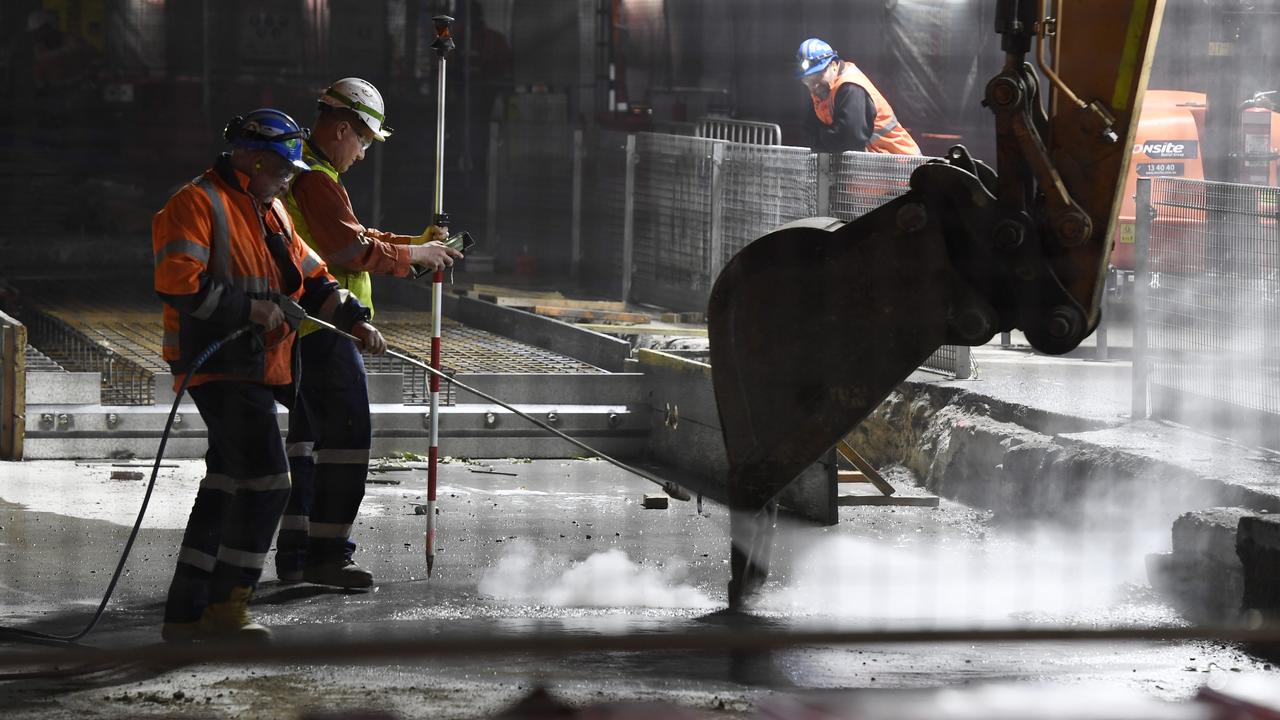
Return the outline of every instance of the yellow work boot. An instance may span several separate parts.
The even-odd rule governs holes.
[[[229,640],[260,643],[268,643],[271,639],[271,633],[269,629],[252,621],[247,606],[252,596],[251,587],[234,587],[227,601],[212,604],[207,607],[199,624],[201,639],[212,641],[221,640]]]

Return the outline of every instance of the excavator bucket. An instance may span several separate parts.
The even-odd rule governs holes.
[[[994,112],[997,144],[996,171],[970,157],[962,146],[916,169],[908,193],[851,222],[815,218],[785,226],[749,244],[728,263],[715,283],[708,307],[712,376],[729,463],[732,547],[730,605],[739,607],[762,583],[767,573],[776,495],[848,433],[941,344],[983,345],[997,332],[1020,328],[1035,348],[1055,355],[1072,349],[1096,327],[1117,209],[1164,0],[997,0],[995,25],[1005,56],[1004,68],[987,84],[985,104]],[[1039,92],[1044,77],[1052,88],[1047,107]],[[1034,44],[1040,74],[1026,59]]]
[[[733,536],[731,602],[735,606],[763,580],[767,570],[773,515],[766,509],[782,489],[845,436],[938,347],[953,338],[950,321],[957,285],[946,247],[945,212],[929,206],[914,190],[849,224],[825,217],[794,223],[762,237],[737,254],[719,275],[710,298],[708,312],[713,380],[730,467],[729,486]]]
[[[763,237],[735,256],[718,277],[709,304],[711,354],[713,377],[727,450],[735,468],[731,484],[734,505],[761,508],[785,485],[827,451],[942,343],[948,334],[945,313],[951,293],[950,271],[936,219],[930,222],[925,207],[905,196],[847,225],[834,220],[825,227],[785,227]],[[911,232],[883,232],[885,224]]]

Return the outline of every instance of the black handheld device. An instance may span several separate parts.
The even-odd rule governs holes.
[[[446,239],[442,244],[464,253],[477,244],[468,231],[462,231]],[[412,275],[415,279],[432,274],[432,271],[415,265],[412,269]]]

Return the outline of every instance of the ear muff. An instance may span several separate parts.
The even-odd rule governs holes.
[[[232,142],[240,136],[243,130],[244,120],[244,116],[234,116],[227,124],[224,128],[223,135],[224,140],[229,143]]]

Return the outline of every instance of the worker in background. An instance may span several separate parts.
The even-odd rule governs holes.
[[[819,38],[809,38],[800,45],[797,55],[796,75],[809,91],[812,104],[812,113],[806,113],[805,132],[807,144],[816,152],[835,153],[858,151],[913,155],[921,155],[917,145],[906,129],[901,126],[892,108],[875,86],[853,63],[841,60],[829,44]]]
[[[371,446],[371,422],[365,368],[358,349],[350,340],[304,325],[300,333],[302,372],[300,401],[305,413],[292,412],[288,440],[293,486],[277,540],[276,566],[279,579],[361,589],[373,585],[372,574],[354,561],[351,532],[364,492]],[[303,149],[303,161],[313,170],[295,178],[284,200],[301,237],[324,260],[338,282],[373,312],[370,273],[405,277],[414,265],[434,271],[449,266],[463,254],[441,243],[447,233],[434,225],[418,236],[398,235],[365,227],[356,217],[339,176],[363,158],[373,141],[385,141],[392,132],[385,126],[385,104],[374,85],[357,78],[345,78],[334,83],[319,96],[316,123]]]
[[[320,259],[298,237],[283,205],[277,199],[295,174],[308,169],[301,156],[305,132],[287,115],[274,109],[260,109],[233,120],[223,134],[233,149],[219,157],[213,167],[177,191],[153,220],[154,284],[164,304],[164,357],[175,375],[175,391],[186,374],[194,372],[188,389],[208,429],[207,469],[191,511],[165,607],[162,637],[171,642],[234,638],[256,641],[269,641],[270,631],[252,621],[247,608],[289,494],[288,462],[277,422],[275,403],[293,404],[294,335],[277,300],[283,296],[297,300],[306,311],[355,335],[371,353],[385,351],[385,341],[369,321],[370,311],[335,282]],[[197,368],[197,358],[216,341],[250,323],[254,330],[224,345]]]

